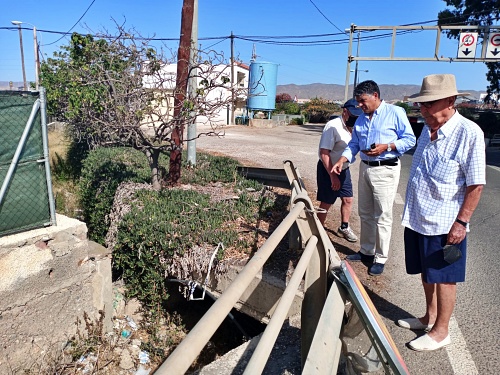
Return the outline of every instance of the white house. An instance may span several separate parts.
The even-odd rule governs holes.
[[[231,84],[231,65],[227,64],[221,64],[213,66],[209,66],[205,64],[200,64],[198,68],[199,72],[194,74],[196,77],[196,84],[194,88],[188,88],[188,96],[190,91],[204,88],[203,81],[206,79],[213,79],[217,80],[218,86],[210,91],[207,95],[205,101],[209,103],[214,103],[214,107],[219,107],[216,113],[214,113],[210,120],[213,125],[225,125],[230,123],[232,118],[231,113],[232,108],[230,104],[232,95]],[[249,70],[249,66],[242,63],[235,62],[234,67],[234,118],[241,116],[246,115],[246,105],[248,92]],[[177,64],[169,64],[162,67],[161,71],[158,75],[161,79],[161,89],[173,92],[176,84],[176,80]],[[148,77],[144,81],[144,86],[156,87],[160,78]],[[173,95],[171,95],[168,100],[164,103],[165,111],[173,114]],[[198,116],[196,120],[197,124],[206,124],[208,120],[203,116]],[[228,103],[228,105],[220,106],[220,103]],[[210,72],[207,77],[207,72]]]

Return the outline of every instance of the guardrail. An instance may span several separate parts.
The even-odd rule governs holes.
[[[185,373],[245,291],[285,235],[296,227],[297,235],[291,237],[305,245],[304,251],[286,288],[265,330],[246,367],[244,374],[251,375],[262,373],[302,280],[304,278],[304,295],[301,314],[301,355],[303,374],[335,374],[339,363],[341,348],[340,334],[344,323],[345,305],[348,299],[355,299],[352,304],[358,309],[366,309],[359,314],[381,362],[387,372],[392,371],[397,374],[407,374],[408,372],[403,361],[369,298],[350,267],[342,262],[323,227],[316,216],[314,207],[308,195],[298,171],[291,161],[284,161],[284,168],[290,184],[291,191],[290,212],[262,246],[249,261],[229,286],[179,345],[156,371],[156,375],[179,375]],[[328,291],[327,280],[329,274],[333,276],[333,283]]]

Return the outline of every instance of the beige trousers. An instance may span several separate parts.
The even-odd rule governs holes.
[[[361,253],[375,256],[374,262],[383,264],[387,261],[389,252],[393,220],[392,209],[399,182],[401,166],[399,162],[397,166],[369,166],[361,161],[359,170],[358,191],[358,211],[361,223],[360,243],[361,247]]]

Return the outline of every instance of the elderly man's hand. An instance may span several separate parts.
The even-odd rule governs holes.
[[[454,222],[448,234],[447,239],[447,243],[450,244],[457,244],[463,241],[466,236],[466,228],[461,224],[457,222]]]

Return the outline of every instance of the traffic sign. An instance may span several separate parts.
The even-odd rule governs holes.
[[[474,58],[475,56],[478,36],[478,32],[461,32],[459,39],[459,46],[457,56],[457,58]]]
[[[494,33],[490,33],[488,37],[488,44],[485,58],[488,59],[499,59],[500,61],[500,32],[496,32]]]

